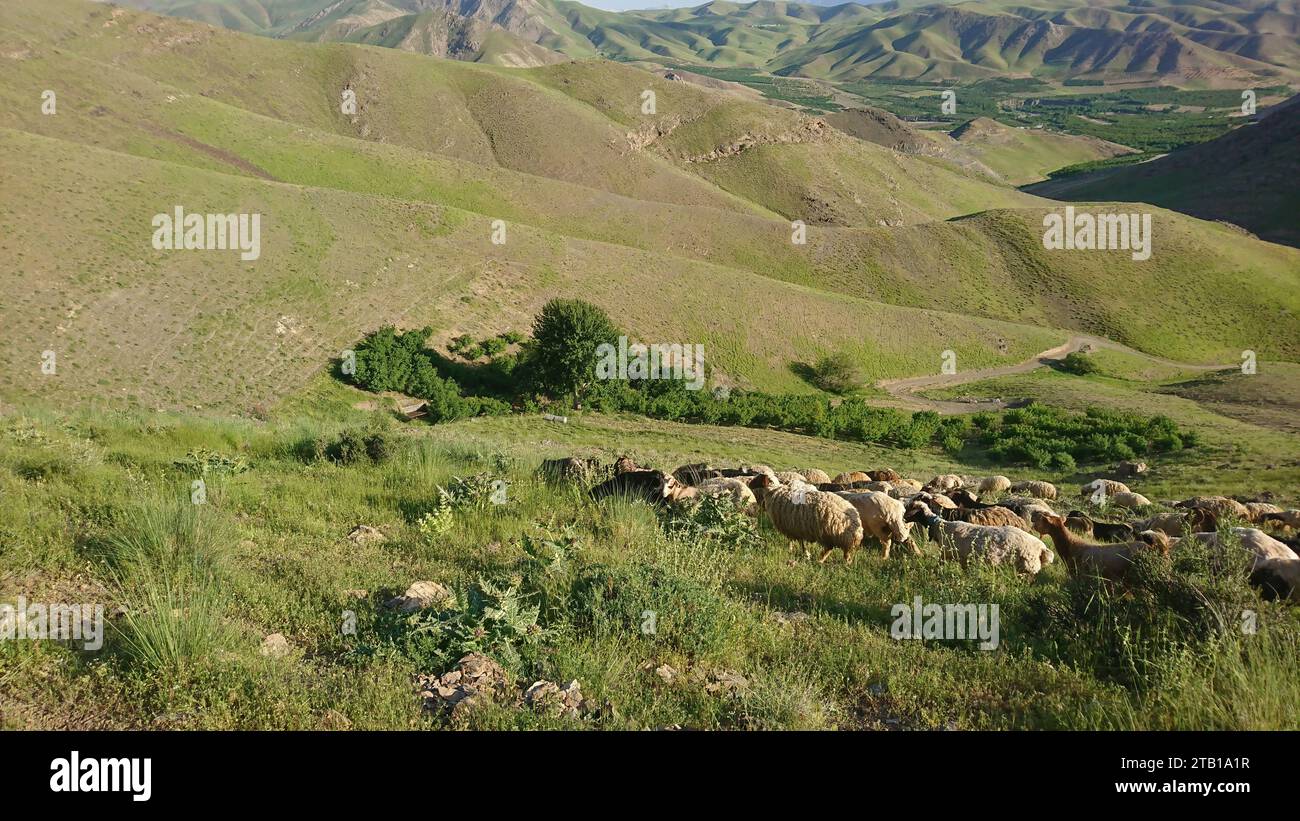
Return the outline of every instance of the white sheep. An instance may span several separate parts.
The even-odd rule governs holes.
[[[1109,479],[1099,478],[1091,481],[1081,487],[1079,495],[1083,497],[1093,497],[1100,488],[1105,496],[1110,496],[1117,493],[1127,493],[1131,492],[1130,488],[1122,482]]]
[[[846,564],[851,564],[853,554],[861,544],[864,532],[860,515],[850,503],[833,493],[819,491],[807,485],[801,487],[773,486],[769,477],[759,477],[753,485],[760,505],[767,513],[775,529],[791,541],[791,550],[795,541],[804,547],[805,556],[808,556],[807,542],[815,542],[823,547],[819,562],[824,563],[834,549],[843,549]]]
[[[1018,493],[1024,493],[1030,496],[1040,499],[1055,500],[1058,494],[1057,488],[1050,482],[1034,480],[1015,482],[1009,490]]]
[[[757,515],[758,506],[755,495],[746,482],[742,479],[727,477],[712,477],[694,486],[685,484],[670,474],[665,474],[660,487],[660,495],[665,501],[673,504],[688,503],[704,496],[727,497],[747,515]]]
[[[1046,565],[1054,562],[1054,555],[1042,540],[1016,527],[977,525],[959,521],[948,521],[937,515],[923,502],[915,502],[908,510],[907,518],[924,524],[929,530],[930,538],[941,546],[941,554],[947,557],[956,557],[965,568],[972,558],[994,565],[1010,563],[1021,573],[1034,576]]]
[[[1129,509],[1133,509],[1150,506],[1152,503],[1148,498],[1140,494],[1132,492],[1117,492],[1107,497],[1110,504],[1115,507]]]
[[[825,472],[819,469],[812,468],[794,471],[799,474],[810,484],[822,484],[831,482],[831,477]]]
[[[1241,550],[1250,555],[1251,570],[1258,566],[1261,561],[1277,559],[1282,560],[1292,560],[1300,558],[1290,547],[1256,528],[1234,527],[1231,531]],[[1213,548],[1221,549],[1225,546],[1220,532],[1194,533],[1186,538],[1199,540]]]
[[[963,478],[955,474],[943,474],[936,476],[929,481],[925,487],[944,492],[958,489],[963,486]]]
[[[792,486],[802,484],[811,484],[802,474],[795,471],[780,471],[775,474],[776,479],[783,485]]]
[[[1248,514],[1248,520],[1253,523],[1263,523],[1268,515],[1283,513],[1283,509],[1274,504],[1261,502],[1248,502],[1243,503],[1247,510]]]
[[[1287,528],[1294,530],[1300,530],[1300,509],[1289,509],[1278,512],[1265,514],[1264,519],[1269,522],[1275,522]]]
[[[883,558],[889,559],[892,542],[906,542],[915,555],[921,555],[920,551],[911,537],[911,524],[904,520],[906,510],[903,503],[882,492],[874,491],[842,492],[837,494],[850,503],[859,513],[865,532],[876,538],[883,546]]]
[[[1177,503],[1173,506],[1179,508],[1195,508],[1212,510],[1219,518],[1233,517],[1243,520],[1249,520],[1249,511],[1247,507],[1236,500],[1221,496],[1197,496]]]
[[[979,495],[994,495],[1003,493],[1007,491],[1011,488],[1011,481],[1007,477],[1000,475],[994,475],[979,480],[977,487],[977,491]]]

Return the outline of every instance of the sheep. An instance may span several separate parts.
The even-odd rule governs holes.
[[[965,568],[972,557],[996,565],[1012,563],[1018,572],[1032,577],[1054,560],[1054,555],[1041,539],[1018,528],[1009,526],[986,526],[957,521],[948,521],[933,512],[924,502],[917,501],[908,507],[905,520],[923,523],[929,530],[930,538],[941,546],[941,555],[947,558],[956,557]]]
[[[814,484],[808,482],[803,475],[794,471],[780,471],[775,474],[776,479],[783,485],[808,484]]]
[[[593,458],[563,457],[565,458],[547,459],[543,461],[537,470],[537,475],[549,481],[585,481],[591,478],[599,469],[599,461]]]
[[[739,479],[720,477],[714,477],[706,480],[696,487],[700,494],[730,498],[733,503],[747,515],[756,516],[758,509],[756,498],[749,485]]]
[[[1029,533],[1033,533],[1028,522],[1012,511],[1002,506],[990,506],[983,508],[968,509],[962,508],[941,510],[940,514],[946,521],[958,521],[987,526],[1006,526],[1015,527]]]
[[[1260,588],[1260,596],[1267,601],[1279,599],[1300,603],[1300,560],[1276,559],[1265,559],[1257,562],[1249,577],[1250,585]]]
[[[1009,490],[1016,493],[1024,493],[1035,498],[1042,499],[1053,500],[1057,498],[1057,488],[1049,482],[1034,480],[1015,482]]]
[[[1300,530],[1300,509],[1290,509],[1279,512],[1264,514],[1263,522],[1276,522],[1287,528],[1294,530]]]
[[[892,484],[887,481],[873,481],[865,484],[862,488],[862,490],[879,492],[888,494],[893,488]]]
[[[1126,477],[1133,477],[1148,472],[1148,467],[1147,463],[1139,461],[1130,461],[1126,460],[1118,463],[1115,468],[1115,471],[1118,475]]]
[[[1221,518],[1235,517],[1241,520],[1249,520],[1249,510],[1241,503],[1229,498],[1221,496],[1204,497],[1198,496],[1175,503],[1174,508],[1194,508],[1207,509],[1212,511]]]
[[[1135,535],[1134,526],[1126,523],[1119,523],[1097,522],[1081,511],[1071,510],[1066,518],[1066,524],[1069,528],[1086,536],[1091,536],[1106,541],[1131,541]]]
[[[847,484],[831,482],[817,483],[815,486],[818,490],[828,492],[841,492],[853,490],[852,484]]]
[[[1052,539],[1054,547],[1061,555],[1072,574],[1096,575],[1113,582],[1122,580],[1127,574],[1136,556],[1146,551],[1155,550],[1167,555],[1169,548],[1167,541],[1156,546],[1140,540],[1124,543],[1104,545],[1087,542],[1067,529],[1064,518],[1059,516],[1042,516],[1040,523],[1042,530]]]
[[[636,469],[622,472],[592,488],[589,493],[592,499],[599,500],[611,496],[621,496],[636,500],[646,501],[652,504],[661,504],[665,501],[664,487],[666,478],[671,478],[661,471],[655,470]]]
[[[871,481],[896,483],[902,480],[902,477],[892,469],[886,468],[877,470],[867,471],[867,475]]]
[[[819,469],[811,468],[794,471],[800,474],[808,483],[813,484],[826,483],[831,481],[831,477],[825,472]]]
[[[919,500],[924,502],[930,506],[936,508],[953,509],[959,507],[953,500],[944,494],[926,491],[923,490],[912,498],[912,501]]]
[[[1134,531],[1144,531],[1153,530],[1163,532],[1172,537],[1181,537],[1193,532],[1212,532],[1218,529],[1218,518],[1211,510],[1198,508],[1185,511],[1158,514],[1132,523]]]
[[[836,494],[818,491],[810,485],[796,488],[775,484],[771,477],[760,477],[753,485],[760,506],[768,515],[775,529],[791,541],[791,550],[795,542],[804,546],[805,556],[808,556],[807,542],[815,542],[824,548],[818,563],[824,563],[834,549],[841,549],[844,553],[846,565],[852,563],[853,554],[861,544],[864,533],[861,517],[853,505]]]
[[[952,500],[960,508],[978,509],[998,506],[993,503],[981,503],[977,494],[966,488],[961,488],[947,494],[948,498]]]
[[[834,479],[830,480],[838,484],[846,484],[851,485],[857,482],[867,482],[874,481],[866,473],[859,471],[849,471],[838,474]]]
[[[1245,502],[1243,503],[1247,510],[1248,520],[1253,523],[1261,523],[1265,521],[1265,517],[1271,514],[1283,513],[1283,509],[1273,504],[1265,502]]]
[[[916,491],[922,490],[922,484],[916,480],[909,479],[900,478],[877,480],[880,481],[888,481],[896,488],[910,489]]]
[[[1261,562],[1272,560],[1289,560],[1300,559],[1299,555],[1285,544],[1256,528],[1236,527],[1230,529],[1241,549],[1251,556],[1251,569],[1258,567]],[[1195,539],[1213,548],[1220,549],[1225,547],[1221,532],[1191,534],[1188,538]]]
[[[614,472],[615,476],[627,473],[644,470],[646,468],[639,467],[629,456],[623,455],[614,460]]]
[[[960,476],[953,474],[945,474],[935,476],[925,485],[925,489],[931,489],[943,492],[954,490],[962,487],[963,481]]]
[[[1115,507],[1130,509],[1134,509],[1144,507],[1149,507],[1152,503],[1148,498],[1140,494],[1132,492],[1119,492],[1108,497],[1109,503]]]
[[[1130,493],[1131,491],[1128,486],[1121,482],[1109,479],[1099,478],[1091,481],[1081,487],[1079,495],[1082,497],[1092,497],[1100,490],[1106,496],[1110,496],[1117,493]]]
[[[688,485],[698,485],[706,479],[720,477],[722,472],[713,468],[705,463],[693,463],[677,467],[672,474],[678,481]]]
[[[907,543],[915,555],[922,555],[911,536],[911,524],[904,521],[905,507],[901,502],[881,492],[867,491],[838,494],[857,510],[866,533],[876,538],[882,545],[884,559],[888,559],[892,543],[896,541]]]
[[[1011,482],[1007,477],[1000,475],[995,475],[980,479],[976,487],[978,495],[995,495],[1003,493],[1007,491],[1011,488]]]

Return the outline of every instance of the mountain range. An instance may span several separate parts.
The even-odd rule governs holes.
[[[1300,79],[1300,15],[1296,0],[1167,0],[1163,2],[1039,0],[1029,3],[981,0],[942,3],[893,0],[885,3],[824,5],[766,0],[742,5],[718,0],[692,8],[622,12],[601,11],[567,0],[128,0],[128,5],[262,35],[299,40],[357,42],[506,65],[536,64],[570,56],[752,67],[777,74],[843,81],[873,78],[966,81],[989,77],[1030,76],[1051,80],[1153,81],[1192,86],[1270,85]]]

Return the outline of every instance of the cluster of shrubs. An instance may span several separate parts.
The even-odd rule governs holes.
[[[973,441],[987,451],[989,457],[999,462],[1069,470],[1077,463],[1095,463],[1125,460],[1152,453],[1169,453],[1196,446],[1199,442],[1194,431],[1180,429],[1170,418],[1094,407],[1081,414],[1037,403],[1000,414],[977,414],[969,421],[975,432]]]
[[[433,330],[427,327],[400,333],[390,325],[367,336],[355,349],[355,373],[351,375],[353,382],[364,389],[376,392],[396,391],[425,401],[429,420],[436,423],[477,416],[507,414],[511,409],[509,403],[491,397],[463,395],[457,382],[440,374],[435,353],[425,346]]]
[[[490,360],[494,360],[511,346],[522,343],[524,339],[523,335],[516,331],[508,331],[476,341],[468,335],[461,335],[452,339],[448,346],[450,352],[471,361],[486,357]]]
[[[1195,446],[1195,434],[1180,430],[1170,419],[1095,408],[1081,414],[1032,404],[998,416],[991,414],[942,418],[930,411],[912,413],[870,406],[863,401],[820,394],[781,394],[736,390],[722,395],[706,390],[689,390],[683,380],[595,380],[594,365],[596,347],[622,333],[601,309],[579,300],[553,300],[538,314],[530,340],[512,331],[476,342],[465,335],[451,342],[452,353],[471,360],[488,356],[488,364],[468,364],[444,357],[426,347],[431,328],[399,333],[389,326],[374,332],[357,346],[354,383],[370,391],[397,391],[425,400],[429,420],[435,423],[475,416],[544,411],[552,403],[568,403],[605,412],[627,412],[669,421],[775,429],[818,437],[881,444],[905,450],[935,445],[954,455],[974,444],[996,462],[1070,471],[1079,463],[1109,462]],[[827,355],[811,369],[814,381],[833,393],[850,389],[859,377],[850,358]],[[1095,372],[1096,362],[1081,354],[1071,354],[1061,366],[1077,373]],[[462,395],[460,383],[471,384],[485,395]],[[511,344],[521,344],[521,353],[498,356]]]
[[[302,457],[308,461],[330,460],[342,464],[356,464],[367,461],[379,464],[387,461],[393,455],[396,444],[392,434],[380,427],[346,429],[334,438],[319,436],[307,440],[302,447]]]

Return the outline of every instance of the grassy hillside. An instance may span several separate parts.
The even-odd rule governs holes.
[[[369,421],[334,387],[273,410],[265,422],[171,415],[72,414],[12,406],[0,420],[0,484],[7,502],[0,510],[0,599],[105,603],[111,622],[102,653],[84,653],[56,643],[19,641],[0,644],[0,725],[7,728],[290,729],[510,728],[1179,729],[1281,729],[1297,721],[1296,614],[1253,595],[1238,570],[1217,570],[1193,551],[1149,571],[1143,608],[1086,582],[1068,580],[1059,561],[1030,582],[998,569],[938,561],[935,546],[917,536],[927,555],[882,559],[870,548],[850,567],[791,560],[782,539],[766,526],[734,543],[671,527],[641,504],[592,505],[571,489],[538,483],[531,472],[541,455],[629,452],[642,462],[668,466],[702,457],[837,469],[886,465],[915,477],[963,467],[945,459],[767,432],[703,428],[587,415],[562,426],[535,420],[482,420],[402,432],[384,464],[341,465],[304,456],[303,443]],[[890,605],[918,595],[928,602],[985,602],[999,605],[999,650],[981,653],[971,642],[901,641],[890,637]],[[439,676],[472,647],[486,651],[506,668],[507,703],[471,711],[422,710],[420,676]],[[440,486],[481,473],[508,482],[505,504],[456,509],[443,533],[419,527]],[[538,679],[579,682],[589,709],[568,718],[508,703]],[[434,580],[453,593],[453,602],[404,618],[383,605],[418,580]],[[1242,606],[1257,612],[1258,633],[1212,629],[1216,617],[1233,626]],[[1202,616],[1159,591],[1196,585]],[[206,503],[190,505],[188,485],[206,464]],[[520,616],[494,619],[473,607],[480,596]],[[183,611],[149,606],[165,581]],[[379,528],[384,540],[355,541],[348,536],[359,523]],[[285,639],[279,652],[260,651],[274,633]],[[652,633],[641,629],[646,609],[657,615]],[[208,569],[203,577],[186,574],[187,562]]]
[[[660,93],[656,115],[642,115],[637,103],[646,74],[606,63],[566,64],[520,73],[355,46],[280,43],[99,6],[58,0],[84,23],[55,26],[31,4],[9,4],[0,14],[9,81],[1,93],[18,129],[4,132],[5,221],[19,227],[0,242],[12,283],[8,384],[15,389],[131,397],[147,406],[247,405],[303,382],[363,332],[385,322],[436,325],[441,336],[527,323],[538,304],[558,292],[587,295],[646,338],[705,341],[725,374],[761,388],[799,387],[790,365],[839,348],[858,354],[870,378],[930,372],[944,350],[956,351],[963,366],[1006,364],[1055,345],[1069,328],[1093,331],[1161,355],[1200,361],[1234,361],[1246,347],[1278,359],[1298,356],[1300,329],[1284,322],[1265,335],[1234,317],[1296,311],[1296,253],[1172,214],[1156,211],[1156,253],[1145,263],[1119,252],[1061,254],[1041,249],[1041,214],[1057,206],[964,174],[938,159],[902,155],[824,128],[818,120],[679,83],[650,80]],[[263,257],[251,265],[226,254],[162,254],[149,247],[149,219],[179,203],[192,211],[257,211],[265,216]],[[49,348],[68,353],[57,381],[44,380],[31,355]],[[339,113],[332,93],[351,81],[359,94],[357,123]],[[59,114],[45,117],[34,102],[49,85],[60,89]],[[121,306],[146,301],[146,324],[118,323]],[[506,246],[488,243],[494,218],[511,224]],[[810,223],[807,245],[791,244],[790,218]],[[436,99],[436,118],[402,100]]]
[[[949,135],[980,162],[991,168],[1010,184],[1019,186],[1045,179],[1049,172],[1068,166],[1132,153],[1131,149],[1099,139],[1056,133],[1038,129],[1016,129],[986,118],[976,118],[953,130]]]

